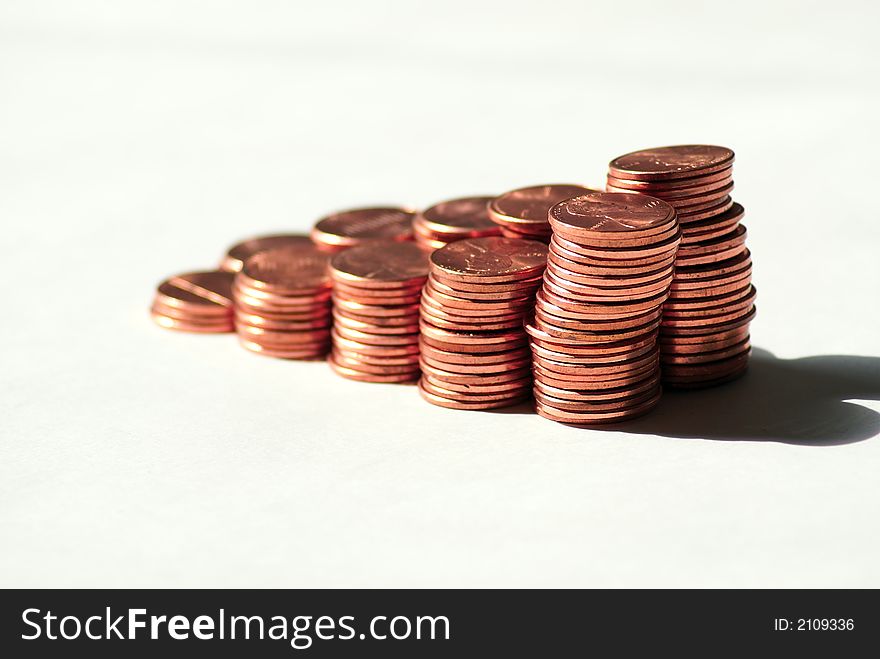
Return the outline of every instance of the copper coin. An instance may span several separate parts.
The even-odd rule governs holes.
[[[448,242],[421,236],[416,231],[415,242],[424,252],[428,253],[446,246]]]
[[[487,294],[505,294],[506,298],[531,295],[541,284],[541,271],[531,278],[509,282],[487,282],[482,280],[464,281],[445,278],[441,272],[433,272],[427,280],[433,284],[441,284],[434,287],[438,290],[461,297],[469,297],[470,293]]]
[[[596,318],[570,317],[579,315],[547,303],[543,301],[535,307],[535,317],[539,319],[544,323],[563,328],[594,331],[608,331],[626,329],[642,326],[659,318],[663,308],[659,306],[637,314],[620,317],[607,317],[597,316]]]
[[[619,388],[594,390],[590,389],[582,390],[574,390],[560,388],[535,380],[534,389],[544,395],[559,399],[575,402],[598,402],[625,399],[654,390],[660,382],[659,372],[645,378],[642,382]]]
[[[508,300],[525,297],[530,297],[541,284],[543,279],[537,278],[528,281],[528,285],[515,288],[508,290],[493,290],[491,289],[479,291],[464,291],[450,286],[433,276],[430,276],[427,281],[431,288],[436,291],[451,296],[475,301],[482,300],[491,301]]]
[[[420,338],[420,343],[441,350],[452,352],[458,352],[462,354],[473,355],[478,357],[484,354],[505,351],[512,351],[520,349],[527,346],[528,342],[524,332],[519,332],[516,339],[503,344],[488,344],[482,345],[471,343],[461,343],[454,341],[443,341],[429,336],[423,331]],[[450,332],[450,336],[459,335],[464,333]]]
[[[549,371],[543,370],[540,364],[536,362],[533,366],[534,382],[544,384],[558,388],[573,391],[583,391],[588,390],[592,391],[615,390],[636,386],[648,378],[655,377],[660,371],[659,364],[655,364],[636,372],[626,373],[619,377],[615,375],[605,375],[589,378],[559,374]]]
[[[565,346],[570,345],[580,345],[584,343],[613,343],[620,342],[635,338],[656,330],[659,325],[659,319],[645,325],[631,329],[606,332],[579,331],[562,329],[537,320],[525,323],[525,329],[529,336],[546,342]]]
[[[635,300],[654,296],[663,291],[667,290],[672,282],[673,276],[671,272],[659,279],[639,285],[633,285],[622,287],[587,285],[579,284],[559,277],[550,272],[544,271],[545,286],[556,293],[573,299],[596,302],[603,302],[609,300]]]
[[[606,327],[615,327],[620,328],[633,326],[637,319],[656,312],[663,304],[659,303],[647,305],[641,309],[636,309],[625,307],[620,311],[620,305],[609,303],[603,304],[579,303],[574,310],[568,304],[564,307],[556,304],[540,290],[536,297],[536,312],[539,308],[543,315],[548,316],[547,321],[561,318],[569,322],[574,321],[585,323],[607,323]],[[658,300],[665,301],[661,295]]]
[[[232,307],[232,286],[235,274],[217,270],[184,273],[168,279],[170,284],[222,306]]]
[[[498,224],[521,231],[532,230],[542,231],[547,227],[549,209],[561,201],[593,191],[589,188],[574,184],[548,184],[521,188],[504,193],[490,202],[488,210],[490,217]]]
[[[506,320],[500,321],[494,320],[467,323],[457,320],[448,320],[435,316],[423,306],[421,315],[421,319],[436,327],[456,331],[486,331],[508,330],[521,327],[523,320],[521,316],[511,320]]]
[[[632,152],[616,158],[609,163],[610,174],[617,178],[643,180],[665,180],[690,177],[699,174],[707,174],[729,168],[734,160],[734,154],[732,150],[723,147],[708,145],[679,145],[654,148]]]
[[[418,379],[419,375],[418,371],[399,373],[373,373],[348,367],[337,362],[332,355],[327,360],[332,369],[339,375],[348,379],[364,382],[383,383],[401,383],[414,382]]]
[[[543,369],[557,375],[570,375],[594,378],[606,375],[618,374],[618,377],[635,372],[640,372],[650,365],[657,364],[659,360],[659,350],[654,350],[629,360],[615,362],[595,363],[586,364],[553,360],[539,355],[535,355],[535,362]]]
[[[314,360],[323,359],[330,348],[329,344],[311,345],[305,345],[295,349],[279,349],[267,347],[259,343],[238,337],[240,344],[247,350],[266,356],[284,359],[293,359]]]
[[[749,324],[720,332],[698,335],[676,336],[661,334],[659,338],[660,352],[667,351],[698,352],[702,350],[702,346],[711,344],[741,341],[749,335]]]
[[[419,391],[421,395],[426,401],[439,406],[452,409],[469,410],[482,410],[508,406],[513,405],[529,397],[529,393],[525,392],[507,399],[489,401],[475,402],[463,401],[444,397],[425,390],[421,382],[419,384]]]
[[[639,275],[618,276],[610,275],[597,275],[583,274],[566,269],[551,258],[545,271],[545,278],[548,274],[552,277],[583,286],[593,286],[603,288],[618,288],[645,285],[672,275],[674,269],[671,265],[660,269],[649,271]]]
[[[409,316],[415,312],[409,305],[386,305],[365,303],[349,300],[343,297],[333,296],[333,303],[336,308],[354,314],[362,316],[379,317],[392,317]]]
[[[399,242],[413,239],[412,221],[416,213],[409,209],[397,207],[374,207],[353,209],[335,213],[325,217],[317,222],[311,233],[312,240],[319,244],[333,248],[348,248],[362,243],[376,240],[393,241]]]
[[[393,365],[387,364],[382,365],[370,363],[347,355],[334,350],[330,353],[333,360],[338,365],[365,373],[384,375],[399,375],[403,374],[420,375],[420,370],[417,364],[410,364],[412,363]]]
[[[327,268],[328,256],[311,245],[289,245],[258,252],[246,261],[237,276],[237,281],[243,286],[279,293],[301,294],[330,287],[331,282]]]
[[[421,286],[429,272],[429,263],[427,255],[413,243],[405,242],[398,243],[383,241],[357,246],[334,255],[330,262],[330,271],[334,280],[356,287],[386,290],[390,288],[412,288]]]
[[[625,398],[604,401],[584,400],[575,401],[554,397],[546,394],[539,389],[535,389],[534,396],[536,401],[557,410],[576,413],[585,413],[594,414],[611,413],[625,411],[635,408],[647,401],[653,400],[658,396],[660,389],[658,384],[653,389]]]
[[[453,307],[437,301],[430,291],[424,290],[421,300],[421,310],[423,314],[426,312],[435,317],[451,321],[459,321],[467,323],[477,323],[490,320],[494,322],[500,322],[521,319],[525,313],[531,310],[532,304],[524,305],[508,310],[493,310],[485,314],[478,314],[479,309]]]
[[[333,327],[337,335],[345,339],[369,345],[388,346],[412,345],[418,343],[418,332],[407,334],[378,334],[352,329],[338,324]]]
[[[419,316],[418,309],[412,309],[409,313],[399,316],[372,316],[353,313],[336,305],[333,309],[333,314],[335,318],[343,317],[348,320],[360,323],[368,323],[373,326],[396,327],[418,324]]]
[[[459,373],[440,368],[428,363],[423,358],[420,363],[422,371],[435,379],[443,382],[466,385],[492,385],[521,380],[530,376],[530,370],[529,366],[516,370],[494,373]]]
[[[724,261],[735,258],[741,255],[746,249],[744,245],[740,244],[725,249],[721,251],[704,254],[697,256],[686,256],[677,255],[676,264],[676,268],[684,268],[702,265],[708,265]]]
[[[668,204],[661,200],[643,195],[637,195],[601,192],[593,192],[581,196],[565,200],[552,207],[549,212],[549,220],[554,232],[560,232],[567,236],[576,236],[587,238],[594,234],[607,238],[619,237],[624,238],[634,233],[651,233],[664,230],[670,222],[674,222],[675,210]]]
[[[716,361],[739,354],[750,347],[750,339],[745,339],[738,343],[699,353],[664,353],[662,361],[664,365],[673,364],[692,364]]]
[[[366,294],[355,292],[351,289],[337,284],[334,287],[334,297],[338,299],[345,299],[356,302],[368,304],[408,306],[411,307],[417,307],[421,298],[421,291],[417,289],[404,295],[395,295],[395,291],[383,291],[373,292]]]
[[[479,364],[486,365],[524,359],[529,357],[530,353],[528,348],[524,347],[511,350],[475,355],[458,351],[443,350],[422,342],[421,349],[421,355],[442,363],[453,364]]]
[[[280,312],[267,310],[263,308],[253,308],[243,303],[238,299],[235,309],[235,315],[241,318],[243,322],[256,325],[268,325],[275,323],[319,321],[329,319],[331,315],[331,306],[325,303],[317,306]]]
[[[541,273],[546,265],[547,253],[547,246],[535,241],[511,239],[499,237],[489,237],[458,241],[432,253],[431,260],[433,271],[441,273],[445,279],[469,282],[476,280],[491,282],[506,282],[532,278]]]
[[[664,364],[661,370],[663,379],[684,379],[694,377],[717,377],[739,368],[750,358],[750,347],[736,354],[717,361],[695,364]]]
[[[740,253],[729,259],[709,264],[701,264],[677,267],[675,273],[675,280],[674,285],[682,285],[684,280],[707,281],[730,274],[743,272],[746,267],[751,268],[751,259],[750,252],[746,249]]]
[[[311,245],[311,241],[308,236],[300,234],[275,234],[251,238],[240,242],[230,247],[220,266],[222,270],[237,272],[241,270],[245,260],[257,253],[269,249],[290,245]]]
[[[525,340],[523,330],[516,330],[485,332],[456,332],[435,327],[423,321],[420,326],[422,336],[449,344],[458,344],[472,346],[501,346],[505,347],[522,344]]]
[[[265,345],[292,347],[302,344],[328,343],[330,335],[329,329],[325,328],[314,330],[275,330],[241,324],[237,324],[236,329],[240,336],[249,340]]]
[[[619,183],[620,179],[608,177],[606,188],[610,190],[615,190],[633,192],[654,196],[671,203],[674,199],[693,198],[715,192],[722,189],[732,189],[733,182],[732,175],[727,176],[718,180],[711,181],[696,179],[687,179],[692,185],[673,187],[654,185],[639,188],[635,186]]]
[[[518,380],[494,384],[479,385],[451,383],[436,379],[430,375],[422,373],[422,378],[424,382],[430,383],[435,390],[439,388],[446,389],[444,393],[436,392],[451,398],[458,398],[457,394],[478,394],[483,395],[502,394],[504,398],[516,394],[518,395],[531,389],[533,382],[531,376]]]
[[[457,236],[464,234],[470,237],[478,237],[488,235],[498,235],[500,231],[490,218],[488,211],[488,204],[493,200],[491,196],[459,198],[439,203],[426,209],[420,214],[419,218],[425,227],[438,234],[451,234]]]
[[[151,316],[155,323],[166,329],[171,329],[181,331],[203,333],[227,333],[232,332],[234,328],[231,322],[206,322],[190,321],[161,314],[155,311],[151,311]]]
[[[418,324],[418,318],[414,319],[412,323],[405,325],[378,325],[368,322],[356,321],[337,313],[334,316],[334,321],[337,327],[345,327],[349,329],[375,334],[409,334],[418,333],[419,329]]]
[[[342,336],[338,333],[337,328],[333,328],[331,335],[333,343],[336,348],[369,355],[388,357],[399,357],[410,354],[418,354],[419,350],[418,343],[410,344],[384,345],[367,343],[350,339]]]
[[[728,331],[746,325],[753,319],[756,314],[756,307],[754,306],[745,312],[737,312],[732,319],[724,321],[718,320],[712,323],[703,322],[699,323],[689,323],[677,322],[668,324],[664,322],[662,329],[663,335],[680,336],[705,335]]]
[[[569,251],[576,254],[586,261],[591,263],[600,260],[604,262],[624,261],[628,264],[635,259],[640,260],[648,259],[652,257],[656,260],[660,260],[675,252],[681,240],[681,232],[676,225],[676,230],[661,242],[635,247],[627,247],[615,248],[604,246],[596,246],[596,247],[580,245],[567,240],[561,236],[554,236],[554,240]]]
[[[420,387],[425,391],[450,400],[455,400],[470,403],[478,402],[501,401],[508,400],[513,396],[521,396],[530,391],[529,381],[515,389],[495,392],[483,390],[461,391],[446,387],[439,384],[427,377],[423,376],[420,382]]]
[[[332,320],[329,315],[324,317],[309,320],[295,321],[280,321],[268,319],[259,315],[238,313],[235,314],[235,321],[238,326],[249,326],[255,329],[260,329],[276,331],[293,331],[314,330],[324,328],[328,328],[332,324]]]
[[[653,191],[667,191],[692,187],[705,183],[721,181],[732,177],[732,165],[710,173],[698,173],[692,176],[665,180],[644,180],[621,178],[608,174],[607,180],[614,186],[626,188],[653,196]]]
[[[670,299],[682,300],[690,298],[724,294],[725,293],[746,286],[751,283],[751,267],[742,272],[713,280],[685,280],[677,285],[675,279],[670,288]]]
[[[569,268],[574,272],[579,272],[585,274],[606,274],[613,275],[636,274],[666,266],[674,261],[676,243],[664,245],[663,249],[651,255],[644,255],[633,258],[604,258],[569,249],[572,246],[577,246],[558,235],[554,235],[549,245],[549,258],[554,258],[556,262]]]
[[[636,301],[616,302],[591,302],[575,299],[569,296],[564,297],[555,293],[545,284],[544,288],[539,292],[538,297],[557,307],[578,315],[573,317],[588,317],[592,314],[602,314],[610,318],[619,317],[623,315],[638,314],[656,308],[664,303],[667,296],[665,291],[648,298],[642,298]]]
[[[207,319],[216,318],[228,318],[231,312],[228,306],[222,305],[193,292],[181,288],[165,281],[158,286],[156,295],[153,303],[166,307],[176,309],[187,315],[193,315]]]
[[[702,310],[689,310],[683,313],[663,312],[663,327],[695,327],[730,322],[737,319],[752,309],[755,298],[754,293],[744,300],[735,304],[727,305],[716,309]]]
[[[653,342],[642,347],[628,352],[605,354],[601,353],[587,354],[579,354],[568,351],[562,351],[544,346],[533,342],[530,347],[535,358],[542,358],[574,364],[614,363],[629,360],[646,354],[657,348],[657,343]]]
[[[440,292],[433,288],[431,284],[427,284],[424,289],[422,297],[428,299],[440,308],[448,307],[458,315],[475,316],[485,318],[494,314],[510,314],[523,311],[531,308],[533,301],[532,296],[493,301],[485,300],[472,300],[448,295]]]
[[[343,348],[335,344],[333,350],[336,354],[345,360],[352,361],[371,366],[399,366],[418,367],[420,357],[418,353],[395,355],[382,355],[368,354]]]
[[[248,304],[260,307],[276,307],[280,308],[299,307],[315,307],[330,300],[331,292],[329,288],[314,289],[309,292],[300,293],[284,292],[274,292],[264,289],[254,288],[247,285],[240,278],[242,273],[239,273],[233,287],[233,296],[237,302],[243,300]]]
[[[610,423],[616,423],[632,419],[645,414],[653,409],[659,401],[660,397],[659,389],[656,395],[637,406],[623,410],[603,412],[582,412],[559,409],[536,400],[536,410],[539,415],[550,420],[571,425],[584,425],[589,426]]]
[[[741,246],[745,243],[747,232],[746,225],[739,224],[728,232],[716,238],[687,245],[682,245],[677,254],[677,261],[687,260],[692,257],[712,253],[716,253],[737,246]]]
[[[527,369],[531,366],[531,358],[527,353],[524,357],[503,362],[485,363],[471,363],[467,364],[455,363],[450,363],[438,360],[430,352],[424,351],[421,354],[422,362],[433,367],[458,374],[470,374],[497,373]]]
[[[730,196],[726,196],[714,204],[700,209],[681,209],[677,210],[677,217],[680,225],[685,228],[690,224],[712,218],[725,212],[731,208],[734,202]]]
[[[740,222],[744,215],[744,209],[740,204],[734,203],[726,210],[713,216],[686,224],[682,224],[682,228],[685,238],[692,239],[697,236],[724,227],[733,227]]]
[[[749,299],[754,300],[756,290],[754,286],[747,284],[738,287],[730,292],[717,296],[706,296],[699,298],[669,299],[664,305],[664,314],[683,315],[700,312],[705,312],[711,316],[715,311],[742,305]]]

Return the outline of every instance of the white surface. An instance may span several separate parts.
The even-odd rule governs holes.
[[[877,172],[880,63],[877,3],[556,3],[397,3],[169,2],[4,2],[0,8],[0,214],[3,230],[3,340],[0,344],[0,585],[12,586],[880,586],[880,367]],[[171,334],[152,325],[146,312],[155,283],[168,273],[215,264],[228,244],[243,236],[278,229],[305,229],[327,210],[379,202],[427,204],[449,197],[559,180],[601,184],[608,159],[635,148],[685,142],[721,143],[737,150],[735,198],[745,204],[760,304],[752,339],[761,351],[747,380],[709,392],[665,397],[659,409],[626,432],[576,430],[524,413],[465,413],[424,404],[413,388],[360,384],[337,378],[325,365],[266,360],[241,350],[233,337]]]

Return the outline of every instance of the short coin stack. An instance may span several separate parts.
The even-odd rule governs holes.
[[[489,215],[493,222],[499,225],[505,237],[530,239],[548,243],[552,232],[548,219],[548,213],[551,207],[564,200],[591,192],[589,188],[572,184],[548,184],[517,189],[501,195],[490,202]]]
[[[171,278],[159,284],[151,309],[151,316],[156,323],[167,329],[204,333],[225,333],[234,331],[232,296],[233,273],[218,271],[205,271],[182,274]]]
[[[428,402],[454,409],[487,409],[507,406],[528,398],[531,392],[531,363],[523,321],[531,311],[547,258],[547,246],[536,241],[495,237],[460,240],[431,254],[431,273],[422,294],[421,309],[421,378],[418,389]]]
[[[318,247],[327,252],[336,252],[372,241],[410,241],[414,239],[413,228],[414,211],[408,209],[395,207],[375,207],[352,209],[332,214],[319,220],[311,231],[311,238]]]
[[[643,196],[595,192],[556,204],[548,215],[554,231],[542,289],[538,294],[534,320],[527,325],[534,359],[534,392],[538,414],[558,422],[587,425],[619,421],[647,413],[661,398],[657,340],[661,312],[673,275],[673,264],[680,233],[674,209],[663,201]]]
[[[745,210],[729,196],[733,188],[732,169],[734,154],[729,148],[707,145],[684,145],[639,151],[616,158],[609,165],[608,189],[648,194],[666,201],[677,209],[683,235],[675,263],[675,277],[664,310],[660,333],[661,367],[664,384],[681,387],[701,387],[727,381],[741,375],[747,368],[750,351],[749,324],[755,314],[755,290],[751,283],[751,257],[745,245],[746,229],[740,222]]]
[[[311,240],[308,236],[299,234],[272,234],[253,238],[239,242],[229,248],[220,265],[221,270],[236,272],[240,271],[245,261],[250,257],[259,252],[278,247],[293,245],[311,244]]]
[[[269,356],[290,359],[308,359],[321,358],[328,352],[330,344],[331,308],[331,282],[327,269],[328,255],[310,244],[297,244],[261,251],[246,260],[241,270],[235,277],[234,293],[236,330],[242,345],[249,350]]]
[[[491,197],[467,197],[450,200],[433,205],[417,215],[413,223],[416,243],[429,251],[441,248],[448,244],[462,239],[495,236],[502,234],[500,228],[489,218],[488,207]]]
[[[419,306],[421,291],[428,274],[428,258],[425,251],[412,242],[373,242],[340,252],[331,258],[330,271],[333,282],[334,308],[333,351],[330,358],[331,367],[340,375],[355,380],[371,382],[413,382],[419,379]]]

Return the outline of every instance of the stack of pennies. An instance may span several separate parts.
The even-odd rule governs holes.
[[[311,239],[322,250],[333,253],[372,241],[391,241],[398,242],[414,240],[413,223],[415,212],[409,209],[396,207],[373,207],[354,209],[338,212],[325,217],[318,221],[311,231]]]
[[[182,274],[170,278],[159,285],[151,308],[151,317],[161,327],[183,331],[206,333],[225,333],[234,331],[232,292],[234,274],[228,272],[218,271],[203,271]]]
[[[311,240],[308,236],[300,234],[272,234],[253,238],[242,241],[230,247],[220,265],[220,269],[231,272],[237,272],[241,270],[245,261],[250,257],[259,252],[278,247],[293,245],[311,244]]]
[[[538,293],[534,319],[525,327],[532,340],[535,406],[540,415],[562,423],[589,425],[626,420],[648,412],[658,403],[661,394],[657,339],[662,310],[673,276],[673,263],[681,236],[674,208],[662,201],[647,196],[594,192],[555,204],[548,216],[554,230],[542,290]]]
[[[417,215],[413,223],[415,242],[428,251],[439,249],[452,242],[469,238],[475,238],[501,235],[501,229],[489,218],[488,205],[493,197],[465,197],[438,203],[428,208]]]
[[[235,323],[240,342],[247,349],[264,355],[287,359],[313,359],[325,356],[330,347],[331,307],[331,284],[327,264],[330,256],[311,244],[294,244],[261,251],[248,258],[235,276],[233,291],[235,307]]]
[[[423,290],[421,304],[421,377],[419,388],[422,396],[430,402],[447,408],[472,410],[504,407],[528,398],[531,393],[531,361],[523,321],[533,310],[534,298],[547,262],[547,247],[542,243],[530,240],[487,237],[454,242],[432,253],[429,279]]]
[[[639,192],[663,199],[676,208],[682,231],[682,240],[675,263],[675,274],[669,298],[665,304],[660,332],[661,367],[664,384],[680,387],[710,386],[736,378],[747,370],[750,352],[749,323],[755,315],[756,290],[751,284],[751,256],[745,245],[746,227],[740,223],[745,209],[731,199],[733,151],[723,147],[707,145],[684,145],[639,151],[616,158],[609,165],[608,190]]]
[[[493,222],[500,226],[502,234],[506,237],[530,239],[548,243],[552,232],[548,219],[548,213],[551,207],[564,200],[594,191],[589,188],[573,184],[548,184],[517,189],[501,195],[490,202],[488,212]]]
[[[422,287],[428,275],[428,259],[425,251],[412,242],[373,242],[343,251],[333,256],[330,262],[330,272],[333,282],[334,311],[333,350],[329,361],[332,368],[341,376],[358,381],[391,383],[416,381],[419,377],[419,304]]]

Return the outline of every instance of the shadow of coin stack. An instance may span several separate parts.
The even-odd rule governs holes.
[[[754,318],[756,292],[751,283],[751,256],[745,245],[746,229],[740,222],[745,210],[731,199],[734,152],[724,147],[705,145],[684,145],[638,151],[617,158],[610,163],[607,189],[622,192],[637,192],[663,199],[676,208],[682,231],[682,241],[675,261],[675,275],[669,298],[664,306],[660,336],[661,368],[664,385],[680,387],[703,387],[731,380],[745,372],[750,354],[749,323]]]
[[[486,237],[455,242],[432,253],[428,281],[423,290],[421,305],[421,368],[420,393],[428,402],[448,408],[472,410],[504,407],[528,398],[531,393],[531,363],[523,321],[531,311],[547,258],[547,246],[536,241],[495,237]]]
[[[414,239],[413,227],[414,211],[398,207],[372,207],[346,210],[329,215],[319,220],[312,229],[310,236],[313,242],[323,251],[334,253],[372,241],[388,241],[399,242],[410,241]]]
[[[218,271],[201,271],[178,275],[163,282],[158,287],[151,309],[151,315],[154,321],[163,328],[198,333],[232,333],[234,329],[232,294],[233,273]]]
[[[421,291],[428,274],[428,258],[426,253],[413,242],[373,242],[348,249],[333,256],[330,263],[330,272],[333,282],[334,315],[333,346],[329,364],[337,374],[350,379],[369,382],[415,382],[419,377],[419,307]]]
[[[454,199],[436,204],[417,214],[413,222],[415,242],[429,252],[443,247],[452,242],[465,239],[501,235],[501,229],[489,219],[488,206],[493,197],[468,197]]]
[[[316,359],[325,356],[330,346],[331,306],[331,282],[327,269],[328,255],[313,245],[303,243],[261,251],[247,259],[236,276],[233,289],[236,329],[241,345],[251,351],[269,356],[290,359]]]
[[[555,204],[548,214],[553,231],[542,289],[538,294],[534,319],[527,327],[533,353],[534,391],[537,412],[548,419],[571,424],[588,425],[620,421],[646,413],[656,405],[661,395],[657,340],[662,308],[672,280],[674,257],[681,237],[674,208],[662,201],[644,196],[595,192]]]
[[[595,191],[576,184],[547,184],[520,188],[504,193],[491,201],[488,209],[490,218],[501,228],[502,235],[509,238],[521,238],[535,240],[545,243],[549,242],[552,232],[548,219],[548,213],[550,208],[561,201]]]

